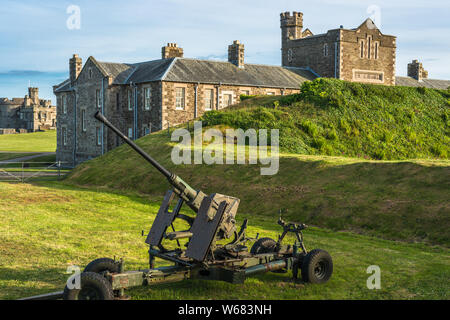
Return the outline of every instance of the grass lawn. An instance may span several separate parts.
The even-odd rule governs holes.
[[[0,152],[0,161],[3,161],[18,158],[29,156],[34,154],[32,153],[23,153],[5,152]]]
[[[37,184],[18,184],[0,183],[0,299],[13,299],[62,289],[68,276],[65,272],[69,265],[84,266],[93,259],[101,257],[124,257],[127,270],[146,268],[148,259],[145,238],[140,236],[141,230],[149,230],[162,197],[153,195],[140,195],[134,192],[120,194],[92,188],[79,188],[55,182],[44,182]],[[344,232],[335,232],[314,227],[304,231],[307,248],[321,248],[329,251],[334,260],[335,272],[330,282],[324,285],[306,285],[302,283],[293,283],[290,279],[291,274],[267,274],[248,279],[244,284],[235,285],[214,281],[210,282],[188,281],[149,288],[140,288],[127,291],[132,299],[379,299],[450,299],[450,249],[416,243],[405,243],[386,240]],[[238,215],[239,223],[245,218],[250,218],[249,235],[254,236],[258,232],[263,236],[276,237],[280,230],[276,225],[276,216],[252,216],[244,211]],[[366,285],[366,268],[371,265],[378,265],[381,269],[381,290],[367,290]]]
[[[0,151],[21,152],[56,152],[56,130],[48,130],[50,131],[20,134],[6,135],[0,135]]]

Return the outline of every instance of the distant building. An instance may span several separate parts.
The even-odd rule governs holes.
[[[39,88],[30,88],[28,90],[28,94],[23,98],[14,98],[10,100],[7,98],[0,98],[0,128],[10,130],[0,130],[1,133],[27,132],[31,132],[56,128],[56,107],[51,105],[51,100],[38,99]]]

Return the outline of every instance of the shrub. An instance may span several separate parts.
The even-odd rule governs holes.
[[[254,95],[249,95],[241,94],[240,96],[240,100],[243,101],[256,97],[258,96]]]
[[[308,120],[303,120],[300,125],[304,132],[313,137],[316,135],[317,135],[318,129],[316,125],[310,121]]]

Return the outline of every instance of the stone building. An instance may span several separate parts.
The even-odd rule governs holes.
[[[75,54],[69,61],[70,78],[53,88],[57,99],[58,120],[57,125],[57,159],[74,165],[98,156],[114,148],[122,143],[118,137],[98,122],[94,117],[95,112],[99,110],[109,118],[111,122],[132,139],[136,139],[152,132],[182,123],[200,116],[207,110],[218,110],[238,102],[241,95],[285,95],[299,92],[301,83],[315,78],[314,74],[304,68],[272,66],[244,63],[244,45],[236,41],[228,47],[229,61],[214,61],[183,58],[183,50],[172,42],[162,49],[162,59],[133,64],[101,62],[90,56],[83,67],[81,58]]]
[[[340,28],[329,30],[325,33],[315,35],[308,29],[303,30],[303,12],[285,12],[280,15],[282,54],[282,65],[288,67],[299,67],[307,69],[314,73],[317,77],[327,77],[350,81],[376,84],[421,87],[427,87],[437,89],[449,89],[450,81],[446,80],[428,79],[428,73],[419,61],[415,60],[408,64],[408,77],[395,76],[396,58],[396,37],[382,34],[371,19],[367,19],[358,28],[350,29]]]
[[[15,129],[13,130],[1,130],[5,133],[20,132],[32,132],[41,130],[56,129],[56,107],[51,105],[51,101],[47,100],[39,99],[39,89],[30,87],[28,90],[28,94],[23,98],[15,98],[11,99],[5,98],[0,98],[0,128],[9,129]]]
[[[371,19],[367,19],[359,27],[352,29],[345,29],[341,26],[337,29],[329,30],[325,33],[314,35],[309,29],[303,30],[303,14],[299,12],[287,12],[281,13],[282,47],[282,66],[310,68],[317,76],[335,78],[343,80],[390,85],[395,85],[396,36],[382,34]]]

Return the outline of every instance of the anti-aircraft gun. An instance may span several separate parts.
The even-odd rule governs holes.
[[[149,269],[145,270],[125,272],[122,258],[118,261],[108,258],[97,259],[88,264],[81,275],[81,288],[75,288],[68,284],[64,291],[64,299],[96,299],[105,300],[124,297],[124,289],[136,286],[147,285],[191,279],[218,280],[234,283],[243,283],[246,277],[255,273],[270,272],[286,272],[291,269],[295,280],[300,269],[303,281],[314,283],[324,283],[330,279],[333,268],[332,259],[326,251],[316,249],[308,252],[304,245],[302,232],[307,226],[303,224],[287,223],[280,217],[278,224],[284,229],[277,242],[270,238],[248,238],[246,233],[248,223],[245,219],[238,233],[235,219],[240,200],[234,197],[216,193],[208,195],[191,187],[179,177],[165,168],[115,127],[98,111],[94,117],[112,130],[165,177],[173,188],[167,192],[146,239],[149,249]],[[174,223],[176,219],[184,220],[189,226],[189,230],[175,231]],[[283,245],[282,241],[288,233],[294,233],[296,241],[291,245]],[[155,257],[174,263],[174,265],[155,268]],[[194,217],[180,213],[184,202],[196,213]],[[176,241],[178,248],[168,249],[162,243],[166,241]],[[249,252],[245,243],[256,240]],[[182,248],[181,239],[187,240],[186,249]],[[171,210],[171,205],[175,198],[179,199]],[[224,242],[233,237],[229,243]]]

